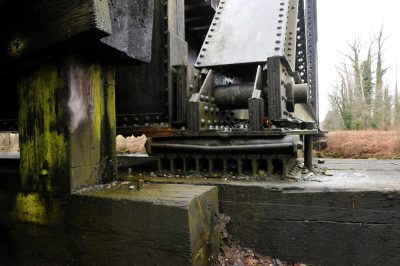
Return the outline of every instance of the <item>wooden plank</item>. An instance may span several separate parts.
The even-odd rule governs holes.
[[[178,36],[172,32],[168,32],[169,52],[169,63],[170,67],[176,66],[179,65],[187,65],[188,59],[188,45],[186,41]]]
[[[121,52],[126,57],[138,60],[144,62],[150,62],[151,58],[151,50],[153,27],[154,5],[154,0],[115,0],[113,1],[109,1],[110,13],[112,25],[112,34],[102,39],[101,42]]]
[[[266,95],[268,95],[268,116],[271,121],[282,119],[283,115],[282,99],[281,84],[281,66],[280,59],[272,57],[268,59],[267,66],[268,64],[268,80],[267,91]]]
[[[177,26],[177,36],[182,39],[185,40],[185,1],[181,1],[177,0],[177,8],[176,12]]]
[[[249,110],[249,126],[251,131],[262,131],[263,129],[264,109],[265,109],[264,104],[264,99],[260,98],[251,98],[248,100]]]
[[[232,239],[239,241],[245,246],[265,255],[282,258],[291,261],[299,261],[313,265],[368,265],[372,264],[389,265],[399,265],[400,259],[397,255],[400,250],[400,195],[396,192],[325,192],[314,192],[297,190],[293,192],[275,191],[262,186],[232,185],[219,185],[220,197],[220,210],[231,217],[229,228]]]
[[[176,103],[176,110],[174,110],[174,122],[178,124],[185,124],[188,118],[188,109],[189,101],[191,96],[194,92],[194,88],[199,87],[199,80],[200,72],[196,69],[194,67],[185,65],[175,66],[176,72],[176,84],[174,84],[176,87],[176,98],[177,96]]]
[[[164,20],[165,15],[163,1],[156,0],[154,8],[154,22],[152,44],[151,61],[149,64],[120,67],[116,69],[116,82],[118,88],[116,92],[117,104],[117,115],[132,114],[148,114],[155,113],[160,114],[160,121],[166,122],[168,97],[167,93],[168,89],[168,73],[169,69],[168,56],[167,38],[165,30],[167,26]],[[135,123],[133,122],[127,126],[131,126]]]
[[[180,0],[168,0],[168,29],[170,32],[175,34],[182,39],[185,39],[185,10],[184,1]]]
[[[275,257],[284,258],[289,261],[300,261],[308,265],[399,265],[400,261],[399,253],[400,237],[400,226],[396,224],[386,225],[362,224],[340,223],[315,221],[278,221],[269,220],[265,221],[258,221],[248,222],[241,228],[265,228],[265,232],[256,234],[247,230],[235,231],[240,234],[243,240],[242,245],[253,247],[255,252]]]
[[[176,15],[177,11],[177,1],[180,1],[178,0],[168,0],[167,3],[168,7],[167,5],[168,27],[168,31],[173,32],[171,33],[177,34],[178,32],[177,19]]]
[[[31,1],[10,1],[5,3],[0,10],[0,23],[2,25],[2,37],[0,41],[0,69],[5,68],[7,65],[25,57],[34,55],[57,44],[73,39],[78,38],[93,39],[97,40],[111,34],[111,24],[109,12],[108,1],[98,0],[57,0],[49,1],[33,0]]]
[[[175,185],[165,185],[145,184],[140,192],[134,192],[127,190],[106,190],[73,195],[69,206],[67,223],[74,234],[69,235],[75,251],[79,251],[74,253],[76,261],[82,264],[134,265],[209,265],[216,260],[219,249],[219,228],[217,223],[218,209],[218,193],[215,187]]]

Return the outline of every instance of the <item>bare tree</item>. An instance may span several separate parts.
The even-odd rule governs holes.
[[[400,103],[398,87],[397,76],[397,66],[396,69],[396,76],[395,91],[393,103],[393,113],[394,111],[393,119],[393,123],[396,129],[399,129],[400,123]]]
[[[356,38],[353,42],[348,44],[349,52],[343,54],[345,61],[340,64],[337,68],[338,83],[333,87],[333,91],[329,96],[332,111],[337,111],[342,120],[343,129],[365,129],[373,127],[380,129],[388,130],[392,123],[392,118],[400,123],[400,105],[398,92],[396,86],[396,94],[394,99],[390,93],[390,89],[388,85],[384,83],[384,77],[388,69],[384,67],[383,55],[383,51],[387,38],[383,32],[383,28],[381,28],[378,35],[370,42],[366,50],[363,45],[360,38]],[[375,63],[375,71],[372,70]],[[397,116],[391,116],[394,112]],[[328,119],[327,122],[332,121],[332,119]]]
[[[373,123],[375,128],[381,128],[385,127],[384,117],[383,117],[385,106],[384,97],[383,78],[387,71],[387,68],[383,68],[383,48],[385,43],[387,39],[383,34],[383,27],[381,27],[378,36],[374,39],[377,46],[377,52],[376,73],[375,96],[374,102],[373,115]]]

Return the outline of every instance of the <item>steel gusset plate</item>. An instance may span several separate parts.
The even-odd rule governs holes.
[[[285,55],[285,46],[286,28],[288,20],[288,16],[289,0],[224,0],[219,3],[217,10],[196,63],[196,67],[209,67],[252,63],[253,64],[265,62],[271,57]]]

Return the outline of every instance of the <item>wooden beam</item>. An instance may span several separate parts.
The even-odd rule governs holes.
[[[26,1],[8,1],[3,4],[0,10],[0,23],[2,26],[2,36],[0,42],[0,70],[7,67],[9,64],[17,61],[23,58],[34,55],[55,45],[69,40],[78,38],[83,41],[90,39],[98,39],[111,34],[111,23],[108,4],[108,1],[96,0],[56,0],[48,1],[32,0]]]
[[[148,63],[151,61],[151,48],[153,27],[154,5],[153,0],[115,0],[110,3],[110,10],[112,29],[112,34],[102,39],[101,42],[119,51],[121,55],[129,58]]]

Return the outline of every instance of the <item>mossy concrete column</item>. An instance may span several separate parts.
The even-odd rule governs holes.
[[[25,190],[43,191],[70,192],[81,187],[115,179],[116,175],[115,126],[115,95],[114,68],[94,61],[90,59],[84,59],[67,55],[66,59],[54,60],[43,64],[25,72],[21,77],[18,84],[19,96],[19,125],[21,158],[20,169],[21,186]]]

